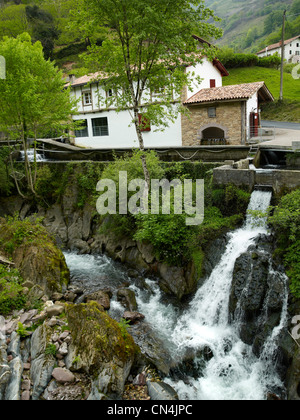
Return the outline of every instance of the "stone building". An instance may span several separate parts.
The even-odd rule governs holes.
[[[202,89],[191,97],[184,101],[184,105],[188,107],[190,113],[182,115],[182,131],[183,135],[182,142],[182,146],[215,145],[223,144],[226,145],[236,145],[245,144],[248,139],[258,135],[258,129],[260,125],[260,104],[275,100],[263,81],[262,82],[211,88],[209,89]]]

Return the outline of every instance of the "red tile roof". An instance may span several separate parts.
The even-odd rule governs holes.
[[[195,94],[190,98],[184,102],[185,105],[198,104],[210,102],[234,100],[245,100],[250,99],[253,95],[259,91],[261,91],[262,96],[263,96],[269,101],[273,101],[274,99],[271,93],[266,86],[264,82],[256,82],[247,84],[233,85],[213,88],[203,89]]]

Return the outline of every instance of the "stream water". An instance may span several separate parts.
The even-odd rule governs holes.
[[[250,213],[243,227],[228,235],[227,247],[220,261],[189,303],[184,309],[167,302],[155,280],[145,279],[144,288],[137,284],[130,285],[136,294],[139,311],[145,315],[145,319],[161,339],[172,360],[180,365],[188,353],[192,355],[193,372],[181,372],[180,376],[173,374],[163,380],[177,390],[180,400],[264,400],[268,391],[269,393],[285,389],[276,370],[276,361],[277,337],[287,321],[287,279],[281,272],[275,273],[285,285],[280,322],[265,342],[259,358],[254,355],[251,346],[242,342],[239,335],[240,327],[238,319],[232,323],[229,314],[229,301],[233,272],[236,260],[252,245],[260,234],[268,234],[265,221],[257,225]],[[128,281],[126,269],[120,264],[115,263],[105,256],[81,255],[66,253],[66,259],[71,271],[73,283],[90,292],[105,287],[116,289]],[[254,191],[249,206],[250,210],[266,210],[271,200],[271,192]],[[110,313],[116,319],[121,317],[124,310],[113,296]]]

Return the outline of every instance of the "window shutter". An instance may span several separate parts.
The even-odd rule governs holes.
[[[139,122],[139,126],[141,127],[141,131],[143,132],[147,132],[151,131],[151,124],[149,118],[142,114],[138,114]]]
[[[216,80],[214,79],[210,79],[210,88],[212,88],[216,87]]]

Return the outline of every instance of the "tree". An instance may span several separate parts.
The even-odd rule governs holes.
[[[25,153],[25,171],[28,185],[31,192],[35,194],[35,175],[32,170],[27,154],[28,144],[28,137],[36,140],[38,135],[42,135],[53,128],[62,134],[68,125],[69,116],[74,113],[76,104],[70,101],[69,91],[65,89],[62,74],[52,62],[44,60],[42,44],[38,42],[32,45],[30,34],[25,33],[15,38],[4,37],[0,44],[0,54],[6,59],[6,78],[0,81],[0,130],[6,133],[9,138],[21,140]],[[24,196],[19,187],[17,178],[15,178],[16,185],[20,194]]]
[[[91,69],[104,72],[107,76],[101,80],[106,89],[111,89],[116,93],[112,99],[118,110],[129,109],[132,113],[132,122],[135,126],[140,149],[144,152],[144,144],[142,132],[142,126],[148,119],[156,126],[165,127],[168,120],[174,120],[181,110],[178,99],[181,95],[183,87],[190,84],[189,76],[185,71],[186,66],[199,62],[204,54],[214,58],[214,52],[209,43],[204,43],[202,53],[198,49],[199,43],[191,36],[194,34],[209,40],[213,37],[220,37],[222,32],[212,23],[208,23],[209,19],[217,20],[212,11],[205,7],[203,0],[80,0],[78,10],[78,22],[82,28],[86,24],[87,33],[91,33],[92,27],[98,34],[101,27],[101,37],[103,41],[100,47],[90,36],[92,44],[86,57],[88,63]],[[142,158],[145,180],[148,186],[150,181],[144,153]],[[160,92],[159,98],[153,102],[150,95],[151,91]],[[174,107],[174,100],[179,103]],[[141,113],[145,118],[140,118]]]
[[[36,5],[31,6],[27,5],[26,8],[26,16],[32,27],[32,31],[33,37],[36,41],[38,40],[42,43],[45,57],[47,59],[51,57],[53,52],[54,46],[54,41],[58,39],[60,33],[57,27],[54,22],[53,16],[48,12],[41,9]]]
[[[29,30],[28,20],[27,19],[25,10],[26,6],[22,4],[20,5],[9,4],[2,7],[0,7],[0,37],[4,36],[8,36],[15,37],[20,34],[24,32],[28,32]]]

